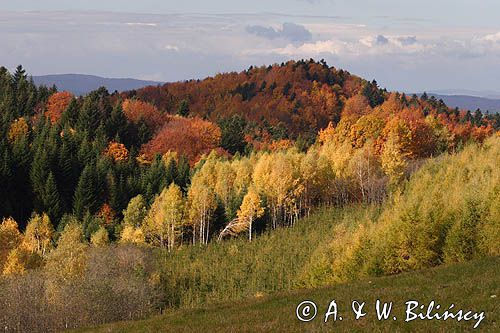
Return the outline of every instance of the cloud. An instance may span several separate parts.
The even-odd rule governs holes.
[[[489,34],[483,37],[482,40],[485,41],[495,43],[500,43],[500,32],[498,32],[494,34]]]
[[[181,49],[178,46],[174,45],[173,45],[168,44],[164,46],[163,49],[169,51],[173,51],[177,52]]]
[[[131,26],[143,26],[152,27],[156,27],[159,25],[155,23],[151,23],[135,22],[129,22],[127,23],[126,24],[126,25]]]
[[[278,48],[267,51],[270,53],[273,53],[295,57],[295,56],[302,57],[319,56],[317,55],[328,54],[335,55],[339,54],[343,52],[349,48],[349,44],[344,42],[333,40],[327,40],[323,41],[319,41],[311,43],[305,43],[299,46],[297,46],[290,44],[282,48]]]
[[[282,38],[292,42],[304,42],[312,40],[312,33],[303,26],[298,24],[286,22],[282,24],[282,29],[276,29],[269,27],[259,25],[247,26],[246,31],[251,34],[264,38],[272,40],[273,39]]]

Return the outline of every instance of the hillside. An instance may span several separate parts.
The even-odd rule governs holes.
[[[254,140],[259,141],[300,138],[311,141],[319,130],[324,128],[331,122],[335,125],[343,118],[371,113],[386,117],[402,110],[407,110],[417,114],[440,116],[441,120],[451,123],[472,121],[476,125],[485,125],[491,122],[495,127],[500,124],[498,120],[490,122],[481,115],[475,120],[466,117],[465,112],[457,112],[435,98],[419,98],[415,95],[408,96],[394,92],[389,92],[378,86],[376,81],[368,81],[352,74],[347,71],[330,66],[323,61],[316,62],[311,59],[259,67],[251,66],[248,70],[238,73],[224,73],[201,80],[170,83],[155,87],[147,87],[122,94],[123,98],[136,98],[153,104],[160,110],[170,114],[181,113],[200,117],[217,123],[226,118],[237,116],[242,117],[245,121],[244,131],[248,141]]]
[[[465,322],[416,320],[405,324],[405,301],[416,300],[426,304],[433,300],[445,307],[453,303],[460,309],[485,312],[485,319],[479,324],[480,332],[498,332],[500,328],[499,316],[500,310],[498,299],[500,291],[500,258],[496,257],[460,264],[456,264],[388,277],[368,279],[362,281],[315,289],[310,289],[252,298],[238,302],[223,303],[191,309],[173,310],[143,321],[113,323],[98,327],[75,330],[70,332],[107,332],[232,332],[388,332],[403,331],[420,332],[471,331],[476,321]],[[304,323],[298,321],[295,315],[295,307],[304,300],[313,300],[318,306],[318,315],[312,322]],[[377,321],[374,309],[376,299],[386,302],[394,301],[394,313],[399,320]],[[323,323],[325,311],[333,298],[337,302],[342,321],[332,322],[332,316],[327,324]],[[366,301],[367,316],[356,321],[349,307],[352,300]]]
[[[154,81],[148,81],[129,78],[106,78],[92,75],[76,74],[55,74],[51,75],[33,76],[34,83],[37,85],[44,85],[50,87],[54,85],[61,91],[68,91],[76,95],[84,95],[101,87],[105,87],[109,92],[117,91],[119,92],[141,88],[152,85],[155,86],[162,83]]]

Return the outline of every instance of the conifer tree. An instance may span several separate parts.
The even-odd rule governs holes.
[[[78,117],[76,123],[76,127],[78,131],[87,131],[93,137],[95,130],[99,127],[100,123],[101,116],[98,107],[98,97],[95,92],[85,97],[81,109],[79,110]]]
[[[189,114],[189,106],[188,101],[184,99],[184,100],[181,101],[178,108],[177,114],[183,117],[187,117]]]
[[[44,209],[48,214],[53,221],[57,221],[61,216],[62,211],[61,208],[61,201],[56,182],[53,173],[49,171],[49,175],[46,181],[43,193],[43,196],[42,200]]]
[[[93,213],[97,210],[98,204],[98,198],[96,192],[98,189],[96,188],[95,169],[94,165],[86,165],[83,170],[80,177],[74,194],[73,205],[73,212],[77,217],[82,218],[87,211]]]
[[[62,112],[60,123],[63,125],[68,126],[71,128],[75,127],[78,118],[79,110],[77,100],[73,98],[66,109]]]
[[[167,171],[165,165],[161,156],[157,154],[153,162],[143,175],[142,180],[142,185],[144,196],[147,201],[151,203],[155,195],[159,193],[161,189],[169,185],[166,183],[167,177]]]

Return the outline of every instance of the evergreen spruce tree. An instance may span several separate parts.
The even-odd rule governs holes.
[[[76,125],[77,131],[86,131],[93,138],[94,133],[100,124],[100,113],[98,107],[98,97],[95,93],[91,93],[85,98],[82,106],[78,114]]]
[[[70,103],[67,107],[62,113],[60,122],[63,126],[65,125],[71,127],[75,127],[77,122],[78,116],[79,113],[77,99],[73,98]]]
[[[88,210],[91,213],[95,213],[98,207],[98,199],[96,194],[95,179],[95,167],[91,164],[85,166],[82,172],[80,177],[74,194],[73,205],[73,211],[76,216],[81,219]]]
[[[177,170],[176,175],[175,182],[181,189],[185,194],[187,192],[187,188],[190,182],[190,166],[187,157],[183,154],[179,159],[178,163],[177,164]]]
[[[106,120],[106,130],[108,137],[112,138],[117,136],[125,140],[124,142],[127,146],[128,141],[127,134],[127,120],[123,112],[121,103],[117,103],[111,112],[110,116]]]
[[[187,117],[189,115],[189,111],[190,111],[188,102],[184,98],[179,104],[179,105],[178,109],[177,114],[183,117]]]
[[[237,115],[229,118],[224,119],[218,124],[221,129],[222,136],[221,139],[221,147],[233,154],[237,152],[242,153],[245,151],[246,143],[244,139],[244,133],[246,125],[246,121],[241,117]]]
[[[166,181],[167,177],[167,171],[161,155],[157,154],[155,157],[153,162],[149,168],[145,172],[142,178],[142,187],[144,190],[146,200],[151,204],[155,195],[159,193],[164,188],[168,185]]]
[[[52,172],[50,172],[45,184],[44,195],[42,199],[44,208],[43,210],[47,213],[51,220],[52,221],[59,221],[61,214],[61,207],[60,198],[56,183],[55,178]]]

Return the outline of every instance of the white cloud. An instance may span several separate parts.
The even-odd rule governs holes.
[[[164,46],[163,49],[166,50],[170,51],[174,51],[178,52],[180,50],[178,46],[174,45],[172,45],[168,44]]]
[[[131,26],[141,26],[156,27],[159,25],[155,23],[150,23],[134,22],[129,22],[127,23],[126,24],[126,25]]]
[[[495,43],[500,43],[500,32],[498,32],[494,34],[489,34],[483,37],[482,40]]]

